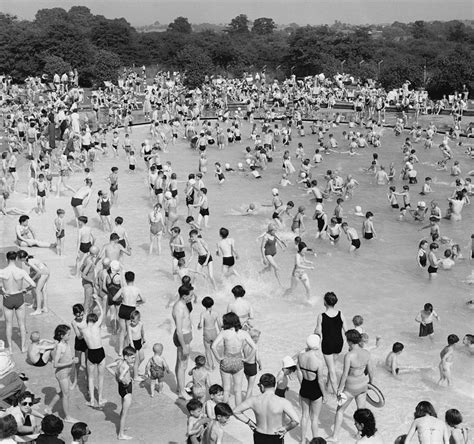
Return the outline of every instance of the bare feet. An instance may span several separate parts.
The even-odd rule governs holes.
[[[30,313],[30,316],[35,316],[43,314],[41,313],[43,312],[39,309],[35,310],[34,312]]]
[[[119,434],[118,436],[118,440],[129,440],[133,439],[132,437],[124,434]]]

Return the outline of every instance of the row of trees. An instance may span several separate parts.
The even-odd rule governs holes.
[[[245,14],[235,17],[222,32],[207,30],[195,32],[186,17],[177,17],[164,32],[139,33],[124,19],[108,19],[99,15],[93,15],[87,7],[76,6],[67,11],[61,8],[39,10],[32,22],[18,20],[10,15],[0,14],[0,72],[7,73],[19,80],[29,75],[69,71],[71,67],[78,68],[82,85],[100,84],[105,80],[116,80],[119,66],[143,65],[157,65],[161,68],[185,70],[191,86],[200,84],[206,74],[220,73],[240,75],[245,71],[254,71],[265,67],[270,74],[282,79],[292,73],[298,76],[312,75],[322,72],[330,76],[342,71],[351,73],[362,78],[377,78],[385,88],[398,87],[408,78],[414,86],[426,86],[433,96],[449,93],[473,81],[473,65],[474,29],[460,21],[427,23],[422,21],[406,24],[396,22],[388,26],[354,27],[337,22],[331,26],[293,26],[278,30],[273,19],[264,17],[251,22]]]

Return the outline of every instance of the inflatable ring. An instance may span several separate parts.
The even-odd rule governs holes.
[[[370,383],[368,385],[367,398],[367,402],[374,407],[378,408],[382,408],[385,404],[385,399],[382,392],[381,392],[379,388],[374,385]]]

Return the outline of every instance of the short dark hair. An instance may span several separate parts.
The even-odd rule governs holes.
[[[86,322],[89,323],[96,323],[98,321],[98,317],[96,313],[90,313],[87,315]]]
[[[445,420],[447,424],[451,427],[455,427],[463,422],[463,418],[461,413],[459,410],[455,409],[450,409],[446,411],[445,416]]]
[[[17,423],[13,415],[9,414],[3,417],[0,417],[0,439],[6,439],[11,437],[17,434],[18,428]]]
[[[117,216],[115,219],[115,223],[119,225],[121,225],[123,222],[123,218],[121,216]],[[81,424],[83,424],[82,422]]]
[[[269,373],[265,373],[260,377],[259,384],[264,387],[266,388],[271,387],[275,387],[276,385],[276,379],[274,375]]]
[[[110,239],[109,237],[110,241],[112,241],[119,240],[120,238],[120,237],[117,233],[113,233],[110,235]]]
[[[190,412],[194,411],[203,407],[203,406],[202,402],[197,399],[191,399],[186,405],[188,412]]]
[[[124,357],[128,357],[136,355],[136,350],[132,347],[131,346],[127,346],[123,349],[122,354]]]
[[[345,333],[347,341],[352,343],[354,344],[358,344],[361,342],[362,338],[360,332],[354,329],[350,329]]]
[[[69,326],[64,324],[60,324],[55,328],[54,335],[54,340],[59,341],[61,341],[64,336],[70,331],[70,327]]]
[[[366,436],[367,437],[375,436],[376,430],[377,432],[375,418],[371,410],[364,408],[355,410],[353,415],[354,421],[363,426],[360,432],[362,437]]]
[[[19,218],[19,223],[21,224],[26,221],[29,220],[29,216],[25,215],[21,215]]]
[[[233,293],[234,297],[243,297],[246,293],[245,289],[241,285],[237,285],[233,287],[231,291]]]
[[[79,216],[78,219],[78,221],[83,222],[85,225],[88,221],[88,218],[85,216]]]
[[[417,405],[415,409],[414,416],[415,419],[423,417],[428,415],[436,418],[437,416],[436,412],[433,406],[430,402],[426,401],[422,401],[417,404]]]
[[[219,234],[223,239],[227,238],[229,234],[229,230],[227,228],[223,227],[221,229],[220,227]]]
[[[57,416],[52,414],[48,414],[43,417],[41,424],[41,428],[44,434],[50,436],[57,436],[63,431],[64,425],[63,421]]]
[[[190,287],[185,285],[181,285],[178,289],[178,293],[180,298],[184,297],[182,296],[187,296],[189,295],[191,291]]]
[[[74,424],[73,425],[71,429],[71,433],[73,440],[77,441],[88,434],[87,432],[88,426],[86,423],[82,422],[78,422]]]
[[[17,259],[17,255],[18,256],[16,251],[8,251],[6,254],[7,261],[14,261]]]
[[[72,308],[73,314],[76,315],[80,313],[84,313],[84,306],[81,304],[74,304]]]
[[[225,330],[233,328],[237,331],[238,330],[242,328],[241,326],[240,319],[238,315],[232,312],[223,315],[223,329]]]
[[[451,334],[447,337],[447,341],[449,345],[452,345],[460,341],[458,336],[454,334]]]
[[[205,297],[204,297],[202,301],[202,305],[206,308],[209,308],[213,306],[214,305],[214,301],[211,297],[207,296]]]
[[[392,347],[392,352],[397,353],[403,350],[404,349],[404,345],[403,344],[399,342],[395,342]]]
[[[127,271],[125,274],[125,278],[126,282],[133,282],[135,279],[135,273],[131,271]]]
[[[216,416],[229,417],[233,416],[233,412],[231,407],[226,403],[220,402],[222,403],[217,403],[214,408],[214,412]]]
[[[333,292],[327,292],[324,296],[324,301],[326,304],[327,305],[332,307],[336,305],[338,301],[338,299],[335,293]]]
[[[209,395],[215,395],[224,391],[222,386],[218,384],[214,384],[209,387]]]

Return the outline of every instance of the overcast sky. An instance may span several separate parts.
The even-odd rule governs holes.
[[[124,17],[133,25],[142,25],[151,24],[157,21],[166,24],[178,16],[186,16],[191,23],[227,23],[238,14],[245,13],[252,20],[259,17],[272,17],[277,23],[286,24],[293,22],[300,24],[315,24],[332,23],[336,20],[353,24],[382,23],[397,21],[408,22],[416,20],[435,20],[474,19],[474,0],[284,0],[171,0],[22,0],[0,0],[0,11],[10,13],[26,19],[32,19],[39,8],[61,7],[67,10],[73,5],[83,5],[89,7],[93,14],[99,14],[109,18]]]

